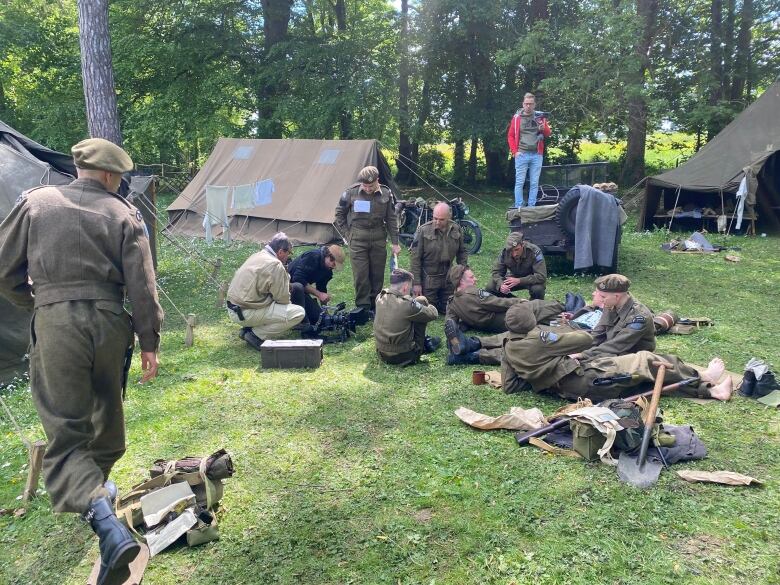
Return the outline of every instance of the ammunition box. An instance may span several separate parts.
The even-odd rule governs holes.
[[[573,434],[573,441],[572,448],[587,461],[595,461],[599,459],[598,451],[603,447],[606,441],[606,437],[599,432],[596,428],[588,424],[573,420],[569,423]]]
[[[318,368],[323,360],[322,339],[311,340],[306,339],[298,340],[266,340],[261,347],[261,364],[264,369],[271,369],[275,368],[284,369],[311,368]]]

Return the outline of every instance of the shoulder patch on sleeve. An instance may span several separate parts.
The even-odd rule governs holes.
[[[556,333],[551,331],[546,331],[542,330],[544,331],[540,331],[540,338],[543,343],[547,344],[551,344],[555,343],[559,340],[560,336]]]
[[[415,299],[411,300],[411,301],[413,308],[417,311],[421,311],[423,307],[421,303]]]
[[[543,261],[544,259],[544,257],[542,253],[540,251],[535,257],[535,263],[539,263]]]
[[[483,289],[479,289],[478,291],[478,295],[480,299],[484,299],[488,298],[492,296],[490,292]]]
[[[640,314],[641,315],[635,315],[632,320],[632,323],[642,323],[642,324],[646,322],[646,317]]]

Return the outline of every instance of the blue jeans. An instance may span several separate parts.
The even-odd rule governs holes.
[[[515,164],[516,176],[514,193],[515,201],[515,207],[523,207],[523,190],[525,179],[526,171],[529,172],[530,179],[528,203],[528,207],[533,207],[536,203],[539,181],[543,160],[543,154],[519,152],[515,159]]]

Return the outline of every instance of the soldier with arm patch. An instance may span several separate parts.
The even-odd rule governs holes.
[[[621,274],[610,274],[596,279],[595,286],[604,304],[604,311],[598,324],[592,331],[593,346],[576,356],[582,359],[592,359],[600,357],[623,355],[640,351],[654,351],[656,346],[655,335],[655,328],[651,311],[641,303],[635,300],[629,292],[630,280]]]
[[[501,252],[493,267],[491,279],[486,289],[499,296],[510,296],[513,291],[524,289],[528,289],[530,299],[544,299],[546,287],[547,272],[546,265],[542,251],[535,244],[525,241],[521,232],[513,232],[508,236],[505,248]]]
[[[0,226],[0,292],[19,305],[35,307],[31,327],[30,388],[48,443],[42,468],[54,511],[82,513],[99,538],[101,565],[97,583],[123,582],[129,574],[128,566],[141,548],[114,514],[115,485],[108,478],[113,466],[125,451],[125,429],[122,402],[125,364],[137,334],[141,350],[142,382],[156,377],[162,310],[158,301],[151,253],[140,212],[117,193],[122,174],[133,168],[132,160],[119,146],[98,138],[81,141],[71,149],[79,177],[67,186],[47,186],[30,191]],[[133,307],[133,319],[123,308],[126,292]]]
[[[412,297],[413,277],[409,271],[397,269],[392,272],[389,289],[382,290],[377,300],[374,324],[374,334],[377,353],[381,360],[389,364],[406,366],[418,363],[421,354],[434,352],[440,344],[440,339],[426,336],[427,323],[436,319],[438,315],[437,309],[428,303],[426,297]]]

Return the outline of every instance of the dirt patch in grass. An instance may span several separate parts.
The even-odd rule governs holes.
[[[433,517],[433,513],[432,509],[428,508],[424,508],[416,511],[413,516],[415,520],[421,523],[426,523],[430,521]]]
[[[724,539],[714,536],[706,534],[700,534],[678,543],[677,547],[682,556],[688,561],[695,562],[722,562],[724,557],[723,552],[726,542]]]

